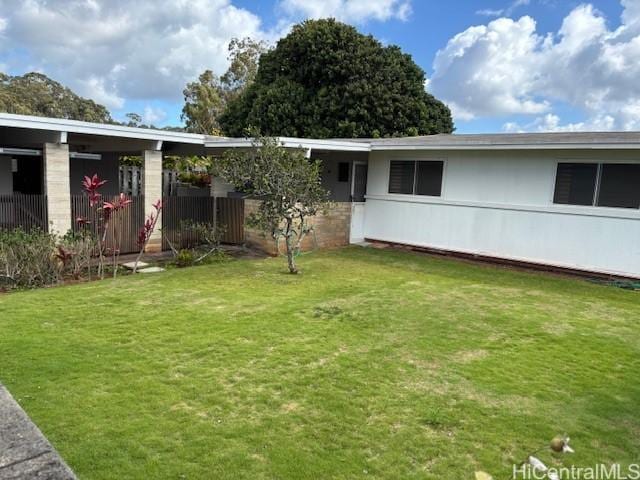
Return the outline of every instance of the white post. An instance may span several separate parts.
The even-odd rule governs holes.
[[[68,144],[52,143],[45,143],[43,147],[44,173],[44,193],[47,199],[47,210],[49,225],[49,231],[63,236],[71,227],[70,170],[69,149]]]
[[[145,217],[152,213],[156,214],[153,204],[162,198],[162,152],[154,150],[144,150],[143,155],[144,172],[143,181],[144,207]],[[146,252],[159,252],[162,248],[162,240],[160,228],[162,227],[162,218],[159,218],[156,229],[152,234],[146,248]]]

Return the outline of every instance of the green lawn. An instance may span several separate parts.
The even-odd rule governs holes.
[[[385,250],[356,248],[305,255],[300,260],[302,275],[287,276],[283,259],[249,260],[0,296],[0,378],[82,479],[263,478],[398,478],[467,479],[478,467],[508,479],[512,463],[557,433],[569,433],[576,454],[554,459],[542,453],[544,461],[589,466],[598,462],[627,464],[640,459],[640,294],[581,281]]]

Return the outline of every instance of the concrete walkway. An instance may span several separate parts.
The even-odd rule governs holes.
[[[0,480],[28,479],[49,480],[75,480],[76,477],[38,428],[33,423],[2,384],[0,384]]]

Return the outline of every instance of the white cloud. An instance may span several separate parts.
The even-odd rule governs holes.
[[[167,113],[163,109],[155,107],[149,106],[145,106],[142,116],[142,123],[149,125],[157,124],[159,122],[163,122],[167,117]]]
[[[609,115],[599,115],[587,121],[581,122],[561,124],[561,120],[559,116],[549,113],[532,121],[532,122],[522,125],[516,122],[508,122],[503,125],[503,131],[511,133],[519,133],[532,131],[545,132],[568,132],[591,131],[605,131],[612,130],[615,125],[615,119]]]
[[[124,105],[125,99],[115,93],[115,89],[113,86],[107,87],[105,79],[94,76],[90,76],[89,78],[80,81],[78,85],[78,92],[91,99],[110,108],[122,108]]]
[[[434,74],[430,82],[431,90],[450,104],[454,113],[464,119],[470,119],[480,115],[492,115],[522,113],[536,114],[546,112],[550,107],[547,101],[537,99],[532,93],[536,79],[532,74],[541,60],[536,50],[542,39],[535,34],[535,21],[529,17],[523,17],[517,21],[505,18],[494,20],[486,26],[474,26],[457,35],[449,41],[446,47],[437,53],[434,63]]]
[[[8,20],[2,17],[0,17],[0,35],[2,34],[4,30],[6,30],[8,24]]]
[[[208,67],[221,74],[227,67],[227,48],[230,38],[249,36],[259,39],[273,39],[262,29],[260,18],[247,10],[236,7],[228,0],[150,0],[144,1],[112,0],[0,0],[0,9],[7,18],[5,38],[0,45],[0,59],[5,55],[10,67],[17,72],[30,67],[40,70],[82,94],[118,109],[126,99],[162,99],[179,101],[185,84]],[[6,54],[18,50],[25,51],[28,58],[22,59]]]
[[[554,124],[555,116],[542,116],[538,123],[528,125],[528,129],[629,129],[640,128],[640,61],[640,2],[636,0],[622,0],[624,11],[619,29],[611,30],[602,14],[589,4],[579,5],[565,18],[557,34],[539,35],[536,30],[536,22],[526,15],[518,20],[499,18],[486,25],[472,27],[450,39],[446,47],[439,51],[434,62],[434,73],[429,84],[431,92],[449,103],[458,119],[516,114],[542,115],[551,112],[554,102],[563,102],[585,113],[589,119],[582,123],[562,125],[558,122]]]
[[[529,5],[532,0],[514,0],[508,7],[501,9],[481,9],[476,11],[476,14],[484,16],[494,17],[505,16],[511,16],[519,7]]]
[[[279,4],[282,10],[292,16],[303,16],[307,18],[319,18],[334,17],[341,21],[361,23],[371,20],[384,21],[392,19],[407,20],[411,13],[411,0],[281,0]]]

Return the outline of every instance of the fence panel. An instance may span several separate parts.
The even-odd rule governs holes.
[[[12,195],[0,195],[0,228],[7,229],[21,228],[27,231],[35,229],[40,229],[45,231],[48,229],[47,208],[47,200],[45,195],[39,195],[14,194]]]
[[[144,223],[144,196],[131,196],[127,198],[133,202],[122,210],[116,212],[109,223],[106,239],[106,248],[111,249],[114,247],[114,237],[117,227],[120,240],[120,251],[122,254],[135,252],[139,251],[138,240],[138,234],[140,229]],[[85,228],[89,228],[95,236],[101,227],[98,220],[99,216],[96,214],[96,210],[89,205],[89,201],[87,195],[71,195],[72,229],[76,232],[80,231]],[[118,196],[105,196],[100,200],[105,201],[114,201]],[[84,226],[77,222],[78,217],[85,219],[89,222]]]
[[[193,246],[198,244],[199,239],[190,237],[188,232],[181,229],[182,222],[187,221],[216,224],[225,228],[225,233],[222,239],[222,243],[240,244],[244,242],[244,201],[240,199],[205,197],[190,197],[171,196],[163,198],[162,234],[163,240],[163,249],[170,249],[169,242],[175,246],[181,243],[185,246]]]
[[[187,247],[194,246],[199,243],[199,239],[190,237],[190,232],[182,230],[182,222],[190,221],[193,222],[214,224],[216,220],[215,211],[215,203],[216,199],[213,197],[191,197],[167,196],[163,198],[162,223],[162,245],[164,250],[170,249],[169,242],[178,248],[179,242]]]
[[[236,244],[240,244],[244,243],[244,200],[240,198],[233,198],[219,197],[217,200],[217,218],[219,223],[225,227],[225,233],[222,240],[225,243]]]

